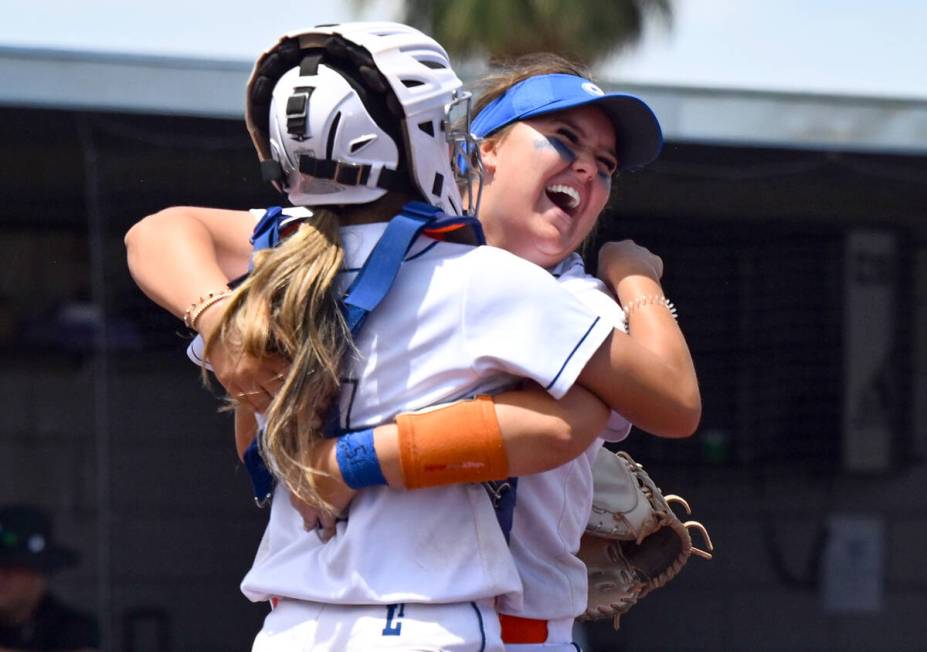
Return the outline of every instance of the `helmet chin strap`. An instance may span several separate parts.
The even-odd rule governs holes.
[[[299,159],[299,172],[322,180],[330,180],[342,185],[355,186],[359,185],[410,194],[418,194],[417,189],[413,187],[407,175],[383,166],[375,182],[370,183],[370,174],[373,166],[366,164],[358,164],[328,159],[318,159],[306,154],[300,154]]]

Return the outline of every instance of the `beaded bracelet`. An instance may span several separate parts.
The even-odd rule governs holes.
[[[195,330],[196,321],[206,309],[231,295],[232,291],[228,289],[209,293],[203,297],[200,297],[198,302],[191,304],[189,308],[185,311],[183,318],[184,325],[191,330]]]
[[[674,319],[678,319],[677,311],[675,305],[663,295],[646,295],[635,299],[628,303],[624,308],[625,314],[629,317],[631,313],[639,308],[649,305],[662,305],[666,307]]]

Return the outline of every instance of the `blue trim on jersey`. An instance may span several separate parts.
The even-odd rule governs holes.
[[[471,601],[470,603],[476,613],[478,620],[480,630],[481,640],[481,646],[479,652],[484,652],[486,645],[486,639],[484,625],[482,615],[476,603]]]
[[[195,349],[189,347],[188,351],[188,355],[194,360],[194,362],[201,366],[205,366],[205,362],[206,362],[205,358],[199,356]]]
[[[415,254],[408,256],[403,262],[407,262],[415,259],[423,255],[428,252],[436,246],[440,241],[434,241],[426,247],[421,251]]]
[[[545,388],[546,391],[551,388],[556,382],[569,362],[580,346],[585,340],[599,321],[601,319],[597,317],[587,331],[577,343],[572,350],[554,378]]]

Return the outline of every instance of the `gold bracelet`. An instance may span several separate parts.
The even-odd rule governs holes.
[[[225,289],[217,292],[212,292],[200,298],[196,303],[191,304],[189,308],[185,311],[183,318],[184,325],[191,330],[195,330],[196,321],[206,309],[230,296],[233,292],[229,289]]]
[[[678,320],[677,310],[674,304],[663,295],[646,295],[637,298],[628,303],[624,308],[625,313],[629,318],[633,311],[645,306],[652,305],[663,305],[669,311],[673,318]]]

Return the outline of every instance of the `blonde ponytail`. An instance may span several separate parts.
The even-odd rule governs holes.
[[[323,422],[332,403],[338,395],[345,354],[353,349],[351,335],[340,310],[336,282],[344,257],[337,214],[328,209],[315,209],[313,218],[300,226],[298,231],[277,247],[255,253],[254,270],[230,298],[219,326],[215,329],[206,346],[207,359],[215,342],[220,338],[247,355],[259,358],[275,353],[291,361],[289,373],[266,413],[267,422],[263,442],[264,458],[272,472],[293,494],[314,507],[330,513],[331,507],[321,499],[316,488],[320,473],[312,462],[314,445],[323,437]]]

